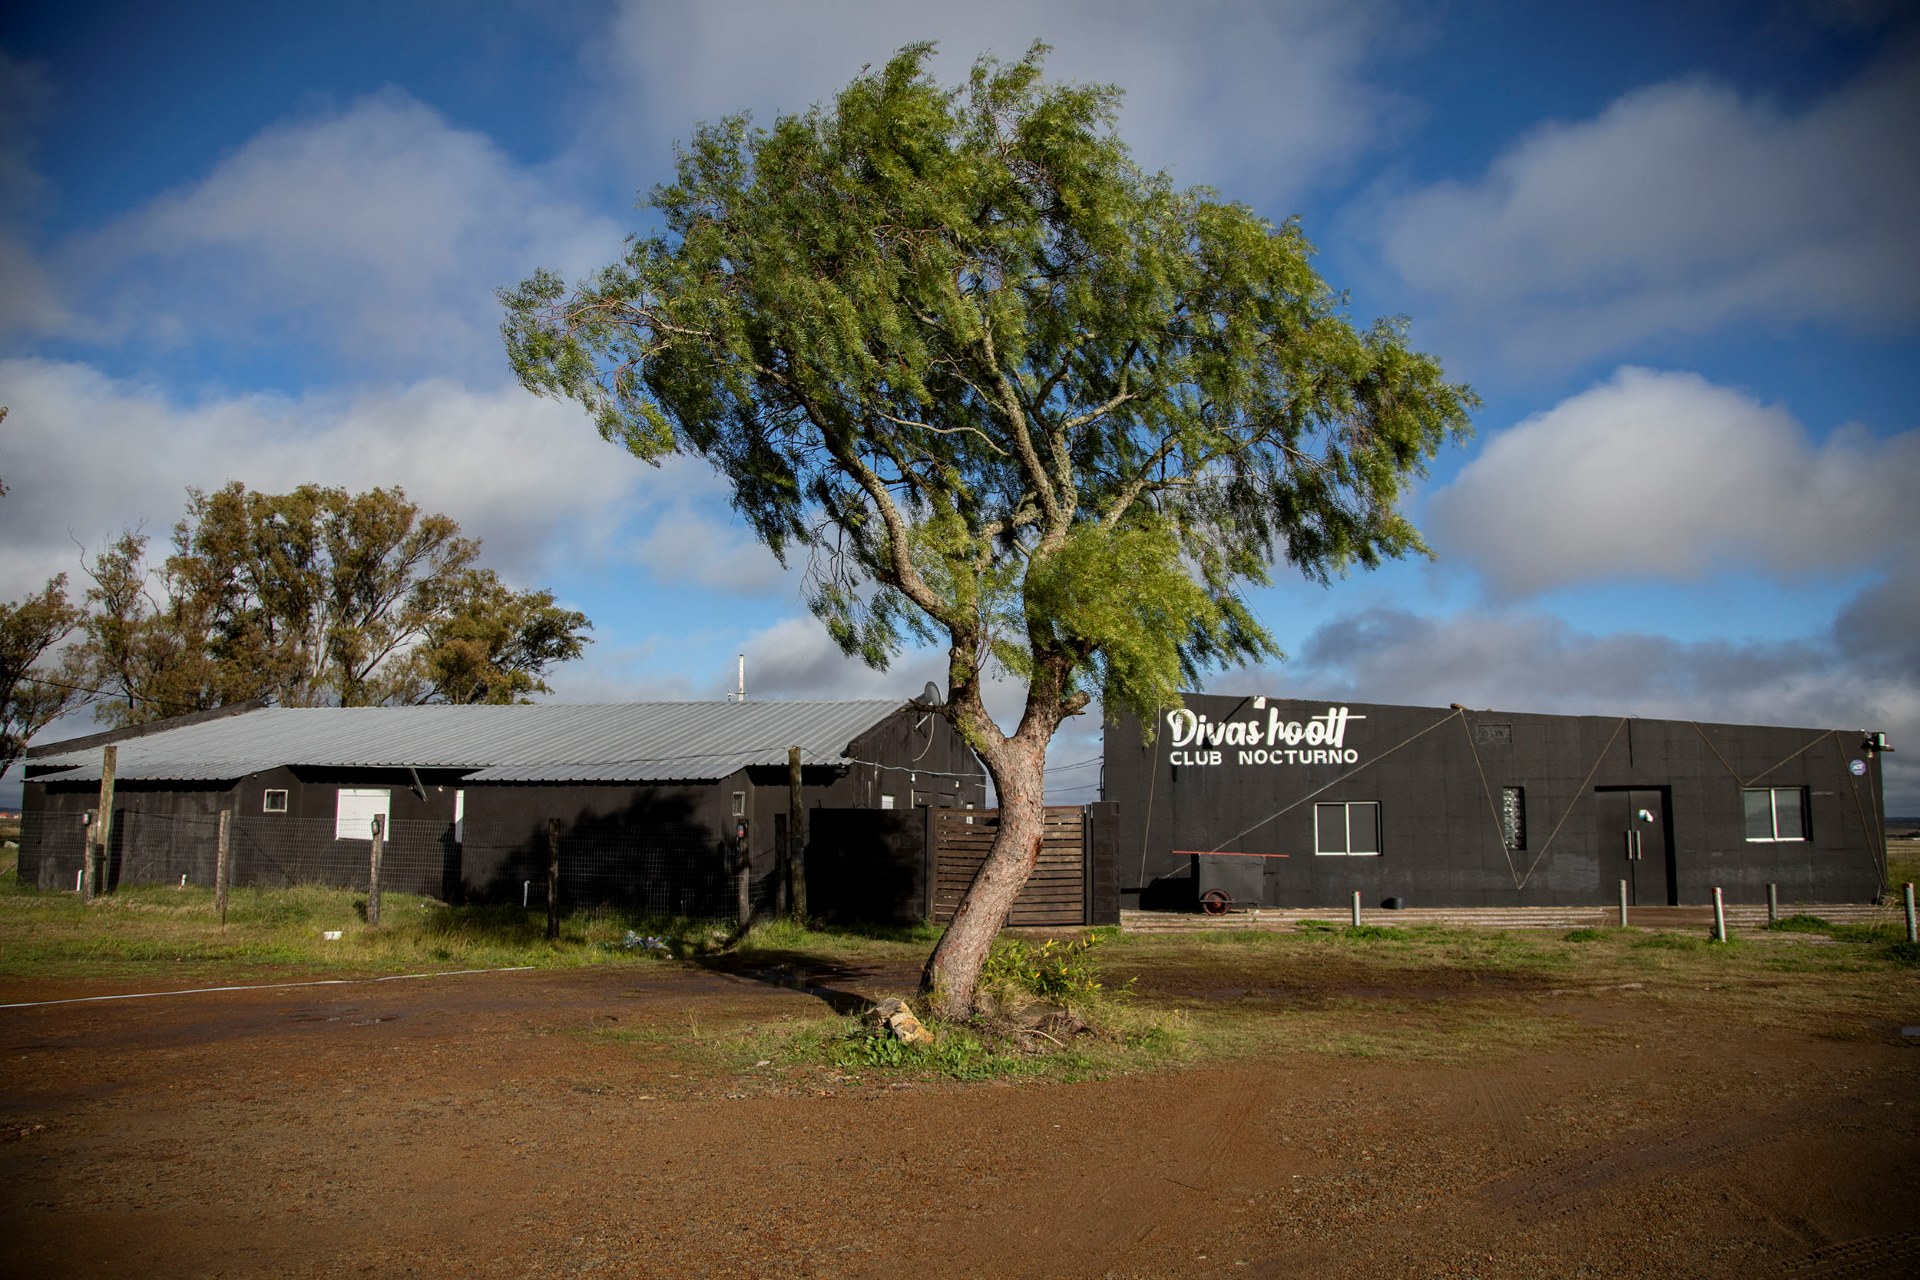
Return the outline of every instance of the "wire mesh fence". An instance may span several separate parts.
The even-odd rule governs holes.
[[[558,829],[558,906],[564,911],[604,906],[691,917],[729,918],[738,912],[739,862],[732,847],[691,824],[595,825],[561,823]],[[394,822],[383,838],[380,878],[382,893],[417,893],[450,902],[547,904],[550,851],[549,823],[538,820],[507,823]],[[308,884],[366,891],[370,883],[372,838],[342,835],[333,820],[300,820],[281,815],[234,815],[229,819],[229,881],[233,886],[271,888]],[[126,808],[115,812],[108,856],[98,872],[101,892],[138,884],[215,885],[221,820],[218,813],[158,813]],[[77,813],[34,812],[23,815],[19,877],[43,889],[78,890],[89,829]],[[749,907],[759,912],[771,904],[775,887],[771,852],[755,857],[749,869]]]

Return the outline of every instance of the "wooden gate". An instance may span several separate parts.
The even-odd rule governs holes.
[[[1081,925],[1088,920],[1086,810],[1076,806],[1046,807],[1043,841],[1038,862],[1017,900],[1008,923],[1014,926]],[[983,863],[998,827],[998,810],[937,809],[932,812],[934,868],[931,917],[937,922],[949,921]]]

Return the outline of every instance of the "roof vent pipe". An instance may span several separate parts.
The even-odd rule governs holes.
[[[738,654],[736,700],[743,703],[745,699],[744,660],[744,654]]]

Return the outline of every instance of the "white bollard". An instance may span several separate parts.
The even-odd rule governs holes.
[[[1727,935],[1723,895],[1722,889],[1717,885],[1713,890],[1714,902],[1715,928],[1715,939],[1723,943],[1727,941]]]
[[[1361,924],[1361,892],[1356,890],[1353,894],[1352,901],[1352,926],[1358,928]]]

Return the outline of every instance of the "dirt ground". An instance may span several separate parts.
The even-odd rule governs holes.
[[[714,1029],[816,1016],[822,994],[663,963],[563,971],[512,972],[0,1009],[7,1084],[0,1092],[0,1273],[22,1276],[1435,1276],[1920,1276],[1920,1039],[1892,1021],[1839,1035],[1721,1026],[1671,1014],[1649,991],[1514,989],[1501,996],[1592,1031],[1473,1066],[1303,1054],[1080,1083],[858,1084],[823,1068],[721,1068],[682,1047]],[[0,1002],[103,995],[104,983],[0,983]],[[842,993],[903,988],[911,975],[861,970],[830,976]],[[1219,999],[1220,974],[1185,974],[1161,983]],[[1310,974],[1289,998],[1312,998]]]

